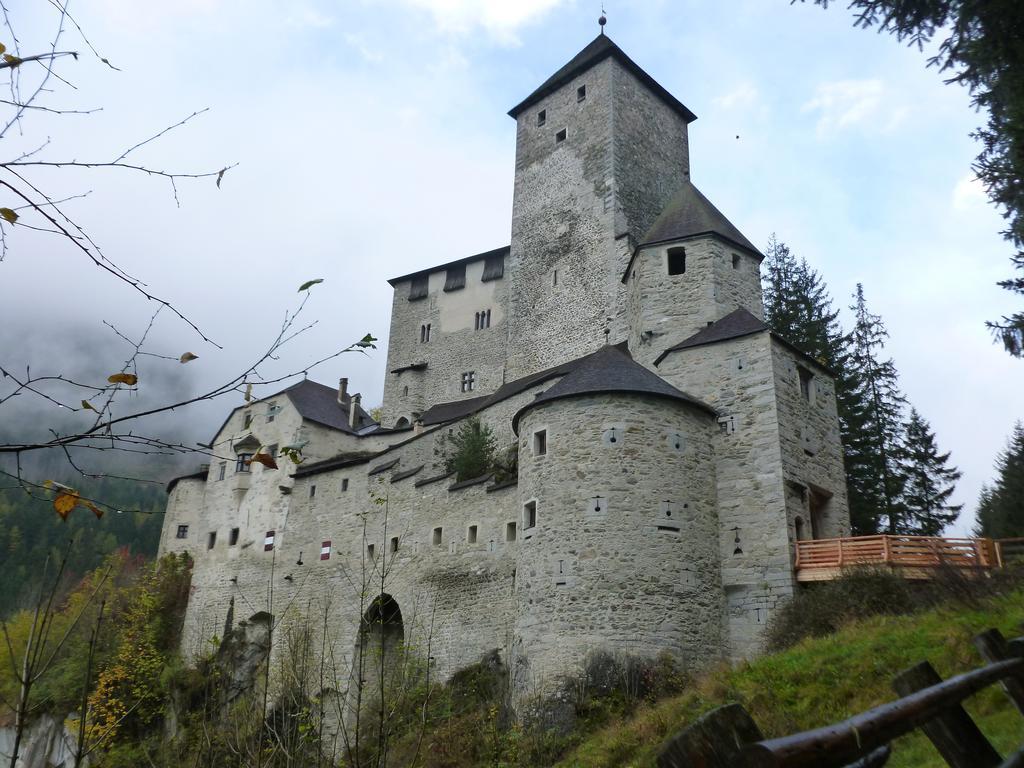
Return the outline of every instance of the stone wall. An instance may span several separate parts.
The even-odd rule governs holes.
[[[411,423],[415,414],[421,413],[433,404],[488,394],[504,383],[508,313],[508,275],[496,280],[482,281],[486,261],[482,259],[465,265],[465,288],[444,292],[446,270],[438,270],[429,275],[427,297],[409,301],[410,281],[397,282],[394,287],[384,397],[384,424],[391,427],[403,416]],[[475,314],[490,310],[490,327],[476,329]],[[471,371],[474,375],[473,391],[462,392],[462,373]],[[426,370],[395,371],[416,363],[427,363]],[[421,341],[421,327],[430,323],[430,341]]]
[[[714,466],[710,438],[716,424],[707,412],[670,400],[628,395],[600,395],[548,402],[526,411],[520,422],[520,504],[536,503],[536,526],[528,529],[528,514],[520,509],[522,541],[515,586],[515,634],[512,660],[515,692],[520,700],[549,691],[559,677],[578,674],[589,651],[610,650],[651,657],[664,650],[695,667],[717,657],[721,644],[721,592],[715,504]],[[535,432],[546,430],[546,454],[535,456]]]
[[[672,352],[660,364],[658,371],[668,382],[718,408],[722,420],[714,439],[719,529],[717,533],[722,567],[721,576],[725,594],[729,654],[738,659],[760,651],[762,631],[778,602],[791,596],[793,589],[790,546],[786,529],[787,516],[770,335],[765,331],[728,341]]]
[[[779,420],[779,435],[790,510],[788,523],[791,542],[798,540],[797,516],[803,530],[802,538],[830,538],[850,535],[850,528],[842,445],[840,438],[834,380],[828,371],[773,339],[772,352]],[[801,388],[800,369],[811,377],[807,387]]]

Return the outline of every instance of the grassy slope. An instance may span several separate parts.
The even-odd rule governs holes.
[[[1020,636],[1024,613],[1024,591],[1019,591],[974,610],[954,606],[906,617],[878,617],[853,624],[833,636],[805,641],[789,650],[732,668],[723,667],[707,675],[696,689],[638,710],[632,718],[612,722],[583,742],[557,765],[563,767],[653,766],[662,741],[707,710],[731,701],[741,701],[769,738],[836,722],[896,697],[889,687],[893,675],[927,658],[944,679],[982,664],[971,643],[971,636],[989,627],[997,627],[1008,637]],[[1024,721],[998,688],[989,688],[968,701],[966,707],[1002,755],[1024,741]],[[889,766],[941,766],[945,765],[926,738],[917,733],[899,740]]]

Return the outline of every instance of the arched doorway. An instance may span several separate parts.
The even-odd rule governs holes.
[[[386,698],[388,691],[401,675],[404,667],[404,644],[405,636],[403,618],[398,602],[389,594],[383,593],[374,600],[364,614],[361,620],[353,673],[353,677],[359,688],[362,701]]]

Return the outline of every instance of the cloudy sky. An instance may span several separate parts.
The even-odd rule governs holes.
[[[88,115],[34,114],[6,141],[5,158],[50,140],[39,157],[111,160],[133,144],[207,106],[210,111],[131,155],[153,168],[202,171],[238,162],[217,190],[211,180],[179,184],[180,208],[166,182],[109,170],[37,172],[33,179],[57,196],[90,192],[66,206],[112,259],[150,283],[225,348],[218,351],[165,315],[154,330],[155,351],[199,354],[186,373],[166,371],[175,386],[196,389],[246,365],[272,338],[305,279],[321,278],[305,314],[318,324],[289,347],[277,370],[297,370],[323,350],[353,341],[369,331],[386,340],[390,309],[388,278],[509,242],[515,124],[505,113],[595,36],[600,3],[565,0],[291,0],[179,0],[173,3],[140,3],[135,0],[73,0],[71,10],[93,44],[120,72],[102,65],[71,28],[59,47],[87,52],[76,61],[63,60],[46,105],[103,111]],[[977,148],[969,134],[982,118],[970,109],[968,94],[925,65],[927,55],[874,32],[854,29],[849,11],[775,0],[607,2],[608,33],[629,55],[700,117],[691,127],[692,179],[754,243],[764,245],[772,231],[824,274],[838,305],[847,306],[856,282],[863,282],[870,307],[886,321],[904,389],[965,473],[958,496],[970,512],[1015,419],[1024,418],[1024,365],[994,347],[982,323],[1018,308],[1013,297],[993,284],[1009,275],[1009,248],[998,234],[1003,222],[969,172]],[[4,353],[40,366],[111,365],[103,319],[130,333],[140,333],[153,306],[89,266],[59,239],[24,230],[11,234],[0,277]],[[347,356],[313,375],[328,384],[345,374],[370,405],[381,400],[384,348],[367,357]],[[44,2],[12,15],[22,54],[43,50],[54,32],[56,16]],[[205,438],[229,403],[193,416]]]

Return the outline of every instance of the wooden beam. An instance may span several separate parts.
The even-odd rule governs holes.
[[[998,768],[1003,760],[960,704],[955,704],[942,711],[932,720],[922,724],[921,729],[929,739],[949,766],[956,768]],[[893,689],[901,696],[908,696],[921,690],[941,683],[942,679],[929,662],[924,661],[900,673],[892,682]]]
[[[991,663],[1000,662],[1007,659],[1014,658],[1011,654],[1010,646],[999,630],[992,628],[981,633],[974,638],[974,645],[985,661]],[[1006,678],[1002,682],[1003,689],[1019,710],[1024,715],[1024,676],[1017,675]],[[1015,654],[1019,645],[1015,643],[1013,647]]]
[[[743,745],[761,740],[763,736],[755,722],[742,706],[734,703],[717,708],[707,713],[675,736],[665,742],[657,759],[657,768],[735,768]]]

